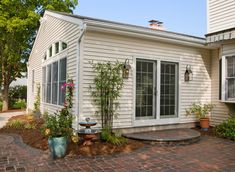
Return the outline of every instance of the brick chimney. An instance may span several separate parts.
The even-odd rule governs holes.
[[[164,30],[163,24],[164,23],[156,20],[150,20],[149,22],[150,24],[149,25],[151,29],[156,30]]]

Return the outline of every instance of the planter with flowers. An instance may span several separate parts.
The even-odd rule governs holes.
[[[43,129],[44,133],[48,138],[48,142],[51,153],[53,158],[60,158],[65,156],[67,149],[68,139],[71,135],[73,130],[72,131],[72,126],[73,116],[71,112],[72,104],[73,89],[74,87],[73,81],[69,78],[66,83],[62,86],[62,89],[65,89],[66,93],[64,107],[59,111],[53,114],[45,116],[45,121]]]
[[[195,115],[196,117],[200,122],[200,126],[202,130],[207,131],[209,127],[209,112],[211,112],[214,107],[214,105],[212,104],[193,103],[191,108],[187,109],[186,108],[186,113],[187,117],[189,115]]]

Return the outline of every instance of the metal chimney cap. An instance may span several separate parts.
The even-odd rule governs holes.
[[[159,21],[157,20],[150,20],[149,23],[159,23]]]

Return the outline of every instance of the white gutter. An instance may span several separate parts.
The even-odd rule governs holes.
[[[213,49],[213,47],[210,47],[206,45],[206,40],[203,38],[195,37],[187,35],[174,33],[175,32],[162,31],[158,30],[154,30],[143,27],[137,27],[129,25],[112,23],[105,22],[87,19],[83,19],[87,24],[87,30],[98,31],[104,32],[107,33],[114,33],[118,34],[131,36],[157,40],[164,42],[189,46],[207,49]]]
[[[85,23],[83,23],[80,28],[80,33],[78,37],[77,46],[77,63],[76,78],[75,87],[77,90],[76,89],[75,102],[76,102],[75,109],[76,118],[75,120],[75,124],[73,128],[76,130],[78,130],[79,114],[79,108],[80,110],[79,103],[79,96],[82,95],[78,92],[80,92],[79,86],[82,86],[79,84],[80,78],[79,79],[80,73],[80,43],[83,36],[85,32],[87,27]]]

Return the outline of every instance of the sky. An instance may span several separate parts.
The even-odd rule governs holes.
[[[141,0],[79,0],[79,4],[74,11],[74,15],[75,14],[102,19],[131,24],[148,27],[148,21],[152,19],[162,21],[164,26],[167,31],[171,31],[196,36],[203,37],[206,33],[206,0]]]

